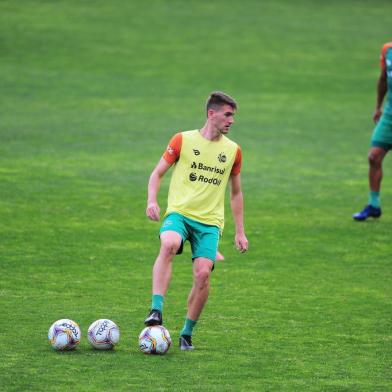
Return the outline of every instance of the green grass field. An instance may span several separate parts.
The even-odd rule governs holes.
[[[392,289],[391,280],[392,174],[390,157],[385,159],[382,198],[384,214],[379,221],[355,223],[350,216],[367,203],[367,158],[381,45],[391,39],[391,1],[252,0],[184,1],[4,1],[0,2],[0,346],[0,391],[392,391]],[[193,337],[197,351],[181,353],[176,344],[186,311],[186,299],[192,280],[189,248],[175,260],[173,281],[165,302],[165,324],[176,343],[165,357],[150,357],[138,352],[137,339],[150,303],[151,269],[158,250],[158,224],[145,219],[147,179],[171,136],[179,130],[196,129],[204,124],[204,101],[212,90],[222,90],[237,98],[240,107],[230,136],[242,146],[244,159],[242,177],[246,208],[246,227],[251,250],[242,256],[233,247],[234,229],[229,207],[225,232],[220,246],[226,258],[213,272],[211,296]],[[66,317],[79,322],[84,337],[75,352],[59,353],[51,350],[46,332],[53,321]],[[85,338],[89,323],[103,317],[112,319],[121,327],[121,342],[114,352],[94,352]],[[168,177],[161,189],[161,205],[164,210]]]

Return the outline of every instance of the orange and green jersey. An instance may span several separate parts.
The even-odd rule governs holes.
[[[239,175],[241,168],[241,148],[223,134],[219,141],[211,141],[203,137],[198,130],[193,130],[175,134],[162,157],[170,164],[175,164],[171,179],[168,196],[168,206],[165,216],[176,211],[184,216],[204,224],[218,226],[222,231],[224,226],[224,199],[226,186],[231,175]]]
[[[386,71],[387,79],[387,93],[386,102],[384,108],[384,113],[392,115],[392,41],[383,45],[381,53],[381,68]]]

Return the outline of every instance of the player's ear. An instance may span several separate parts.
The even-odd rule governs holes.
[[[210,108],[209,110],[208,108],[207,114],[207,118],[209,118],[213,116],[215,112],[215,110]]]

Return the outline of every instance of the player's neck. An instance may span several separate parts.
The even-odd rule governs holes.
[[[207,121],[204,126],[200,129],[200,134],[206,139],[212,141],[218,141],[220,140],[222,136],[221,132],[214,127],[212,127]]]

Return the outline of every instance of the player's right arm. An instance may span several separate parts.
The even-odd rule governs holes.
[[[384,98],[387,92],[387,77],[386,68],[385,55],[386,51],[390,46],[390,44],[385,44],[382,49],[380,61],[381,69],[380,75],[378,79],[377,88],[377,92],[376,107],[373,116],[373,120],[376,124],[378,122],[382,114],[382,106]]]
[[[387,79],[386,68],[382,69],[378,80],[377,87],[377,95],[376,106],[373,117],[373,121],[376,123],[378,122],[382,114],[382,104],[385,96],[387,92]]]
[[[160,160],[152,172],[149,179],[148,188],[148,196],[147,203],[146,214],[148,218],[154,221],[158,221],[160,218],[160,208],[157,199],[161,181],[162,178],[171,166],[163,157]]]
[[[182,142],[182,134],[177,132],[170,141],[165,152],[160,160],[152,172],[149,179],[148,188],[148,193],[146,213],[147,217],[152,220],[157,221],[160,219],[160,208],[158,202],[158,194],[162,178],[169,169],[179,158],[181,150]]]

